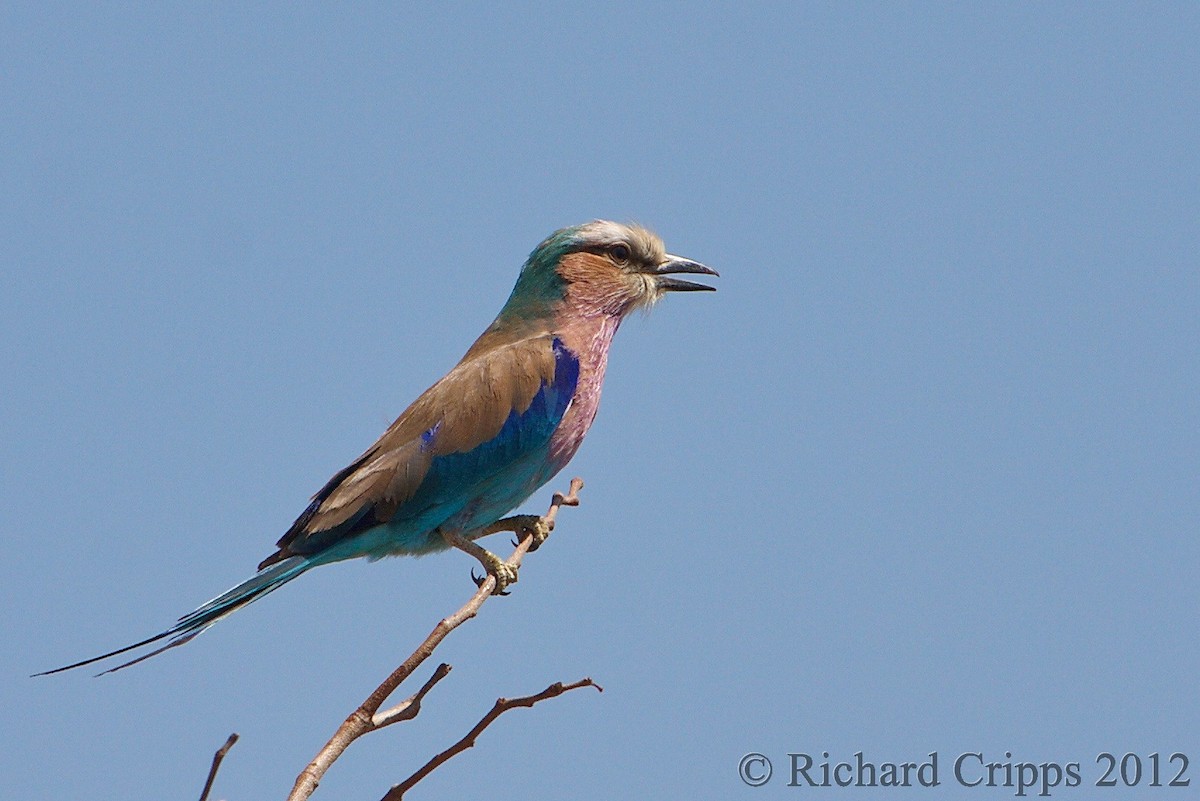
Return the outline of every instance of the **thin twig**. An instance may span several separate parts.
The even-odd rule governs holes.
[[[235,732],[230,735],[222,746],[215,752],[209,772],[199,801],[207,801],[218,771],[223,760],[231,748],[239,740],[239,735]]]
[[[560,507],[564,505],[574,507],[579,505],[578,493],[584,486],[583,480],[577,476],[570,480],[568,492],[565,496],[560,492],[555,492],[549,509],[544,518],[549,529],[553,530]]]
[[[589,677],[569,684],[558,682],[551,685],[541,692],[533,695],[512,699],[498,698],[494,705],[463,738],[431,759],[421,768],[404,781],[392,787],[380,801],[401,801],[404,794],[438,767],[461,752],[474,746],[478,736],[503,713],[511,709],[521,707],[531,707],[540,701],[559,696],[568,691],[587,686],[595,687],[601,693],[604,690]]]
[[[399,667],[394,670],[340,726],[331,738],[297,777],[287,801],[307,801],[331,766],[354,740],[385,725],[414,717],[419,710],[420,697],[438,680],[431,679],[425,688],[411,699],[415,704],[411,715],[404,714],[407,701],[379,716],[379,709],[387,699],[437,647],[448,634],[464,622],[474,617],[495,588],[495,577],[488,573],[479,585],[477,591],[463,607],[437,624],[426,638]],[[544,519],[548,528],[552,529],[560,506],[578,506],[578,492],[584,485],[580,478],[572,478],[567,495],[556,492]],[[534,541],[533,532],[524,535],[505,563],[517,569]],[[393,711],[398,717],[392,719]]]
[[[379,729],[397,722],[414,718],[419,712],[422,699],[436,684],[446,677],[452,668],[448,663],[441,663],[435,671],[418,692],[399,704],[389,709],[375,714],[372,718],[372,729]]]

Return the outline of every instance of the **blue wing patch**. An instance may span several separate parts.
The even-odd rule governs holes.
[[[334,558],[362,555],[378,556],[399,552],[422,552],[438,546],[442,539],[433,531],[448,520],[465,528],[490,522],[524,501],[535,488],[548,479],[549,441],[563,418],[578,387],[580,368],[578,356],[556,337],[551,344],[554,361],[554,377],[541,385],[524,411],[511,410],[496,436],[466,451],[432,456],[415,492],[380,518],[376,501],[365,503],[346,519],[329,528],[311,532],[304,530],[326,499],[349,476],[374,455],[370,450],[331,479],[280,541],[280,551],[259,565],[265,567],[293,553],[310,554],[336,549],[336,544],[365,536],[370,543],[362,542]],[[414,457],[435,451],[444,426],[440,421],[421,433],[411,444]],[[377,534],[366,534],[379,527]]]
[[[426,484],[438,476],[447,477],[458,475],[460,479],[477,479],[480,474],[500,469],[508,462],[520,458],[528,452],[546,444],[561,420],[574,394],[579,379],[579,359],[556,337],[553,342],[555,372],[552,381],[544,384],[534,396],[528,408],[522,413],[512,410],[496,436],[467,452],[442,455],[434,459],[426,479]],[[436,426],[425,435],[436,437]]]
[[[467,452],[442,455],[434,458],[419,490],[406,506],[414,513],[422,516],[434,506],[442,507],[450,516],[459,510],[443,507],[447,499],[461,499],[463,507],[476,494],[471,488],[487,484],[489,498],[505,508],[498,515],[523,501],[532,488],[527,485],[533,474],[539,472],[549,447],[550,439],[566,412],[577,388],[580,368],[578,357],[556,337],[552,344],[555,361],[554,378],[542,385],[524,412],[512,411],[496,436]],[[427,433],[436,436],[436,428]]]

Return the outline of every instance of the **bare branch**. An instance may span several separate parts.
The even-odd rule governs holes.
[[[445,676],[440,667],[417,695],[383,713],[378,712],[385,701],[433,652],[451,631],[475,616],[482,605],[492,594],[496,578],[489,574],[480,583],[475,594],[456,612],[440,621],[425,639],[400,666],[395,669],[339,727],[332,737],[298,776],[287,801],[307,801],[327,771],[353,741],[370,732],[387,725],[414,717],[419,712],[421,697]],[[560,506],[578,506],[578,492],[584,485],[580,478],[572,478],[567,495],[555,492],[547,513],[542,519],[548,529],[552,529]],[[524,556],[535,543],[535,532],[522,530],[524,535],[504,564],[518,569]]]
[[[544,519],[548,527],[553,530],[558,513],[561,506],[568,506],[575,507],[579,505],[578,493],[584,486],[583,480],[577,476],[570,480],[568,493],[564,496],[560,491],[554,494],[550,507]]]
[[[230,735],[222,746],[215,752],[209,772],[199,801],[207,801],[218,771],[223,760],[231,748],[239,740],[239,735],[235,732]]]
[[[439,682],[446,677],[452,668],[448,663],[441,663],[432,675],[417,693],[399,704],[387,710],[375,714],[372,719],[372,729],[379,729],[397,722],[414,718],[419,713],[421,701],[426,694]]]
[[[404,781],[392,787],[380,801],[401,801],[404,794],[438,767],[461,752],[474,746],[478,736],[503,713],[511,709],[521,707],[531,707],[540,701],[559,696],[568,691],[587,686],[595,687],[600,693],[604,690],[589,677],[569,684],[558,682],[551,685],[541,692],[533,695],[512,699],[498,698],[494,705],[463,738],[431,759],[421,768]]]

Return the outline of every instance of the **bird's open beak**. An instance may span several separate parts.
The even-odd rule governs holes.
[[[717,271],[700,263],[684,258],[668,254],[660,264],[649,271],[655,276],[658,289],[665,291],[714,291],[715,287],[676,278],[668,277],[672,274],[686,273],[719,276]]]

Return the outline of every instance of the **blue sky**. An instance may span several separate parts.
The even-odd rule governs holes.
[[[279,798],[337,724],[471,588],[465,554],[325,567],[234,616],[185,648],[107,678],[26,675],[144,637],[249,574],[313,493],[454,362],[499,309],[527,252],[552,229],[598,217],[645,222],[676,251],[721,270],[717,294],[676,296],[621,328],[596,426],[566,474],[585,477],[584,506],[564,512],[551,543],[528,560],[512,597],[494,600],[437,653],[456,667],[416,719],[356,743],[328,775],[316,798],[375,798],[469,728],[495,699],[590,675],[603,686],[510,714],[412,795],[434,798],[493,792],[540,798],[789,798],[787,753],[900,762],[940,754],[942,786],[889,791],[889,797],[960,798],[949,764],[964,751],[1010,761],[1079,763],[1084,787],[1055,789],[1054,797],[1089,797],[1100,753],[1186,752],[1200,766],[1199,674],[1200,340],[1200,13],[1192,4],[694,5],[641,3],[551,11],[539,4],[449,8],[20,5],[0,22],[0,199],[3,522],[9,547],[0,569],[0,703],[6,711],[0,769],[13,799],[195,797],[213,752],[231,730],[242,734],[218,780],[218,798]],[[746,752],[767,754],[777,773],[766,787],[747,788],[736,771]],[[1143,785],[1112,797],[1180,797]]]

